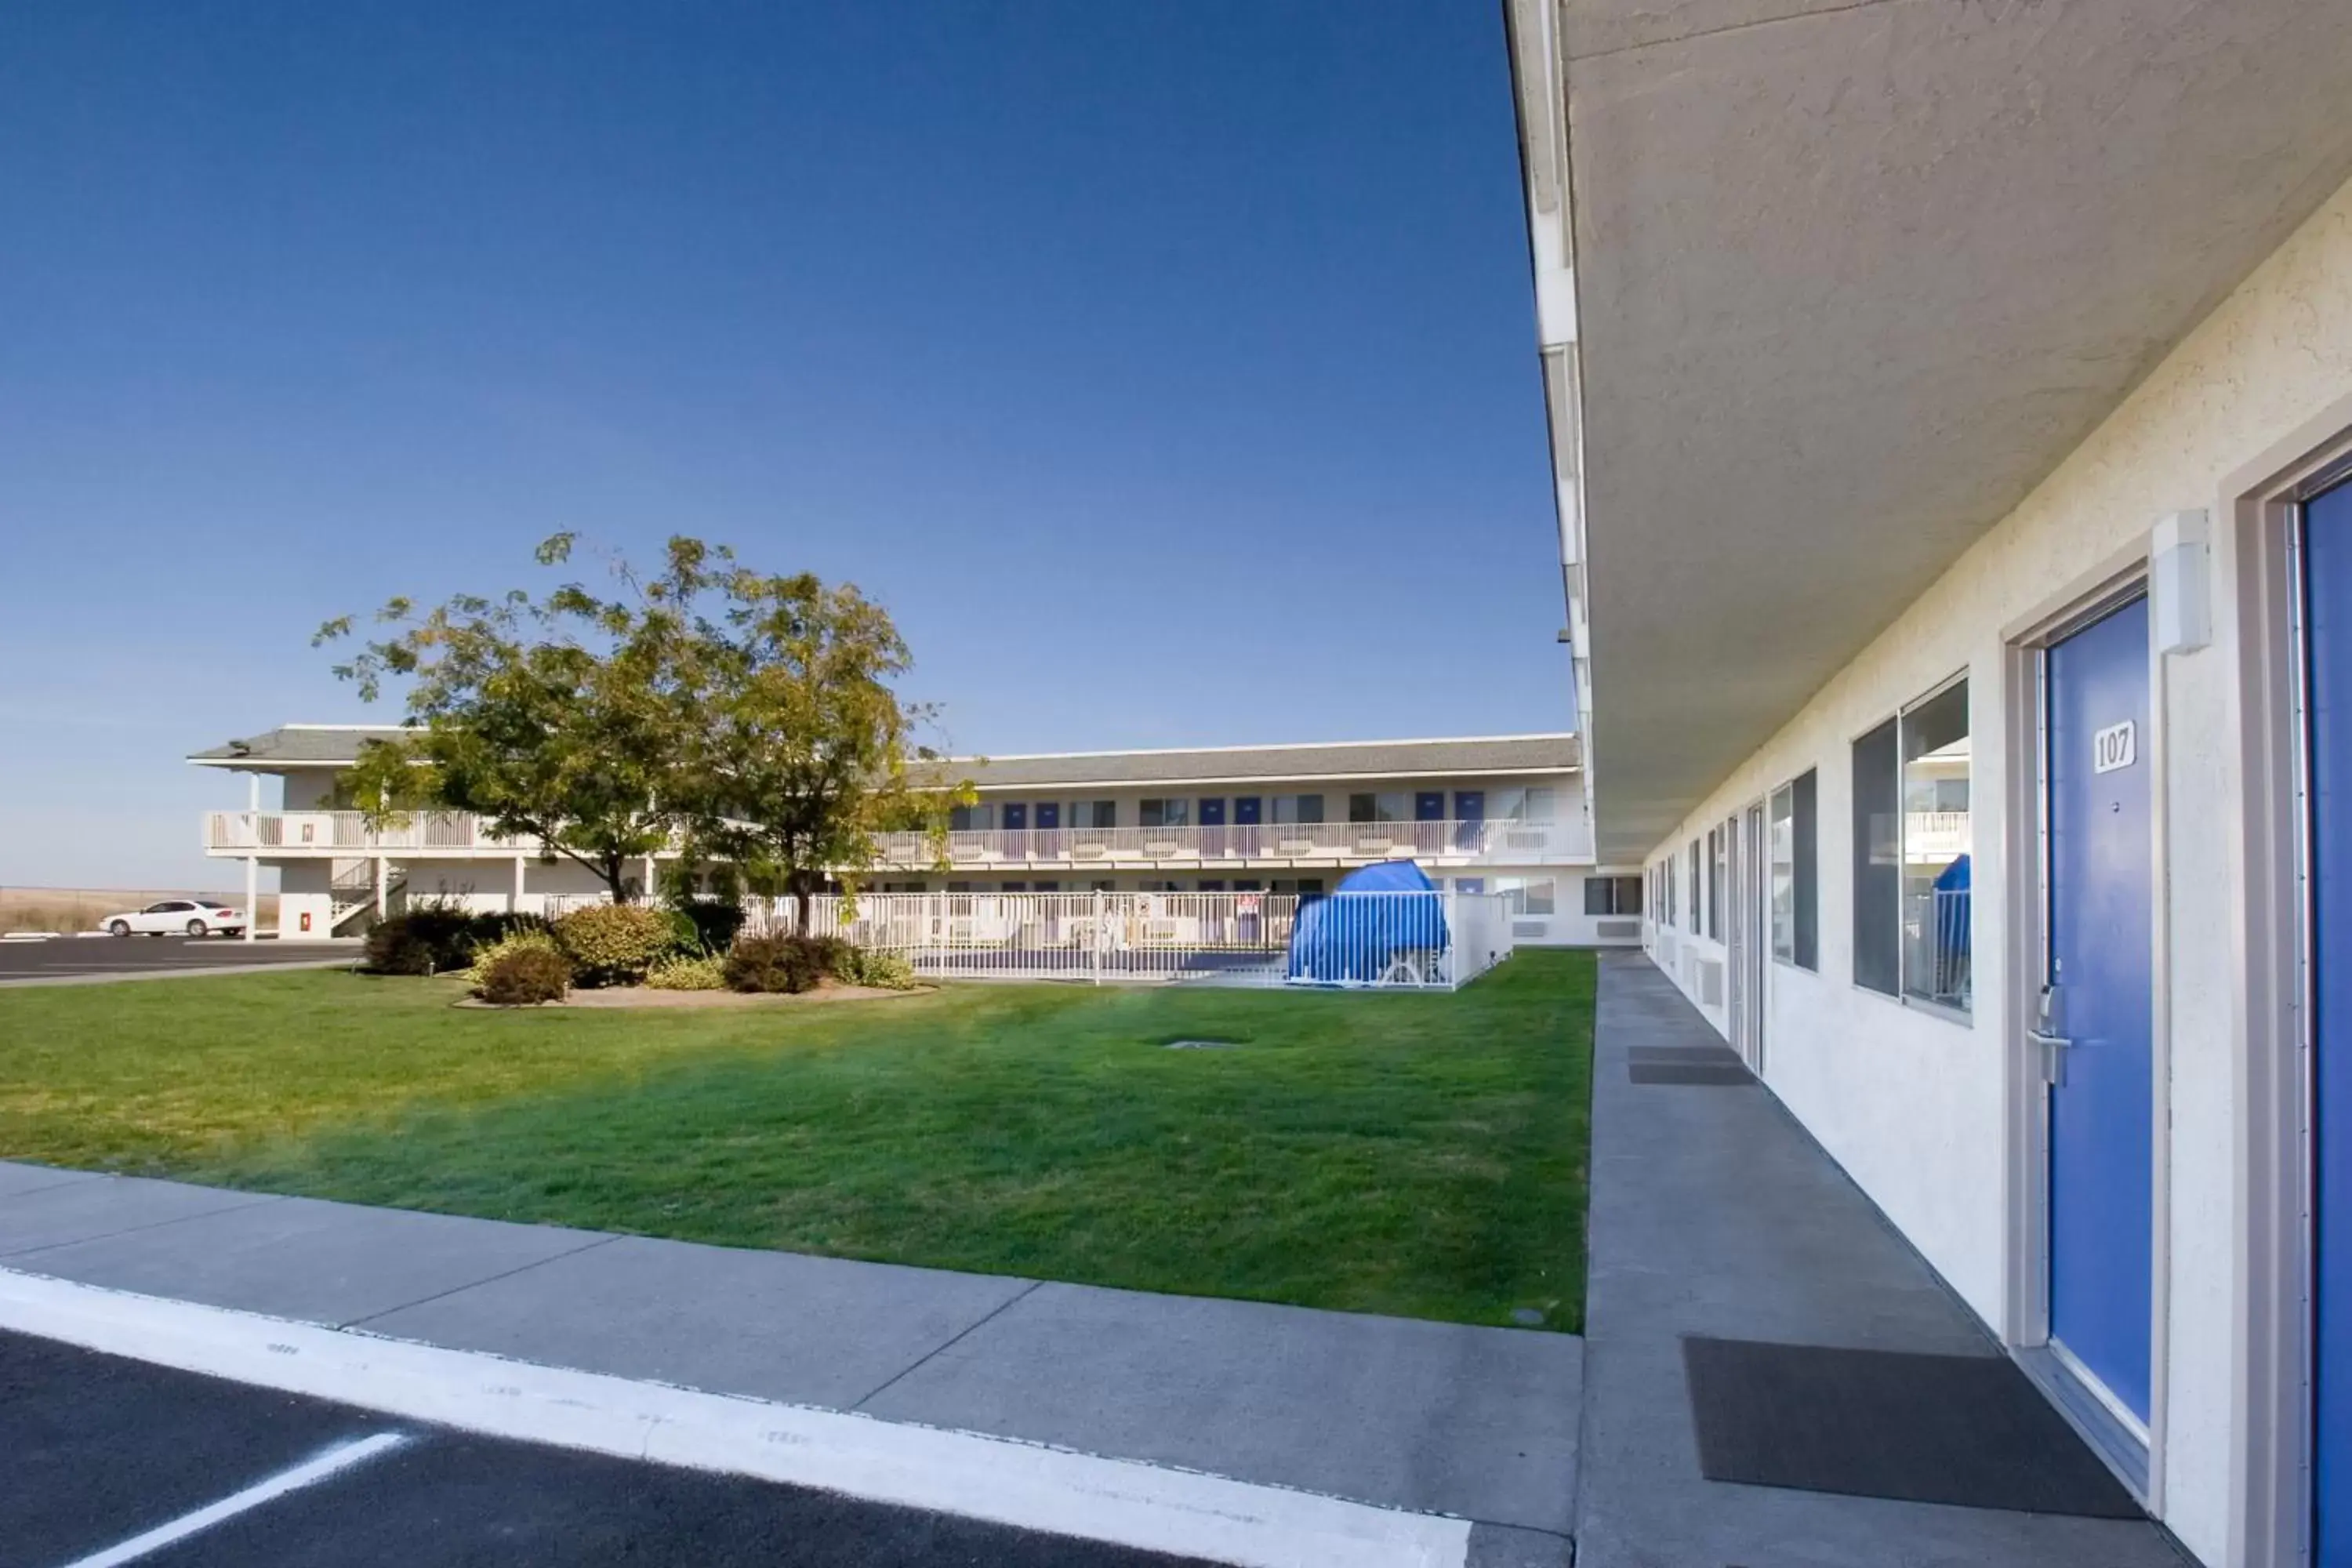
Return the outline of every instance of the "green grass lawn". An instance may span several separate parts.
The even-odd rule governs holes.
[[[0,1155],[383,1205],[1143,1289],[1489,1323],[1535,1307],[1555,1329],[1581,1328],[1594,960],[1586,952],[1527,952],[1452,996],[978,984],[878,1002],[700,1012],[456,1010],[457,984],[316,972],[0,991]],[[1233,1050],[1164,1050],[1167,1039],[1200,1037],[1244,1042]]]

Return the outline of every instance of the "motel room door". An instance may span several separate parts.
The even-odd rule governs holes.
[[[2306,963],[2310,1002],[2312,1184],[2311,1321],[2313,1563],[2324,1568],[2352,1563],[2352,959],[2345,945],[2352,937],[2352,484],[2323,493],[2305,505],[2302,547],[2305,658],[2305,703],[2310,875]]]
[[[1727,885],[1717,894],[1727,901],[1723,923],[1727,945],[1727,1018],[1729,1045],[1746,1059],[1748,1020],[1753,1005],[1748,994],[1747,953],[1753,938],[1748,926],[1744,880],[1746,858],[1743,849],[1741,819],[1736,816],[1724,823]]]
[[[2031,1030],[2047,1076],[2047,1304],[2051,1347],[2064,1366],[2145,1442],[2151,1389],[2153,1229],[2153,865],[2148,608],[2141,595],[2050,645],[2042,655],[2045,966]]]
[[[1456,847],[1474,851],[1479,848],[1485,817],[1486,802],[1483,790],[1457,790],[1454,793],[1454,813],[1456,824]]]
[[[1738,1046],[1751,1070],[1760,1078],[1764,1070],[1767,955],[1771,942],[1767,855],[1766,806],[1759,801],[1744,813],[1738,844],[1739,921],[1746,949],[1738,963],[1739,982],[1745,997],[1744,1033]]]

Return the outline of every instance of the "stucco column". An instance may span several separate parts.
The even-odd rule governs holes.
[[[526,858],[519,853],[513,859],[513,877],[509,910],[510,913],[518,914],[521,912],[525,894]]]
[[[378,921],[385,920],[387,913],[386,861],[380,853],[373,858],[374,913]]]
[[[241,935],[244,941],[249,943],[257,940],[258,913],[257,909],[257,857],[247,856],[246,859],[246,891],[244,910],[245,921]]]

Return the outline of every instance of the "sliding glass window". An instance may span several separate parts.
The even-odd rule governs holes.
[[[1902,784],[1904,993],[1907,996],[1966,1012],[1971,1005],[1970,744],[1968,682],[1961,680],[1918,703],[1904,714]]]
[[[1777,958],[1809,971],[1818,969],[1817,913],[1817,774],[1811,770],[1773,793],[1769,805],[1770,911],[1773,952]]]
[[[1709,857],[1709,902],[1707,935],[1714,940],[1722,941],[1727,876],[1727,853],[1733,827],[1727,823],[1723,826],[1710,831],[1708,837]]]
[[[1853,975],[1855,984],[1893,996],[1900,992],[1902,897],[1898,721],[1891,719],[1853,742]]]
[[[1854,843],[1853,952],[1856,984],[1965,1013],[1972,1003],[1970,950],[1970,748],[1968,683],[1964,678],[1929,695],[1853,743],[1853,821]]]
[[[1702,934],[1705,928],[1705,908],[1702,840],[1696,837],[1689,842],[1687,849],[1689,898],[1688,928],[1694,934]]]

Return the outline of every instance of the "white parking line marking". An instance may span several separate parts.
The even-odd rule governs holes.
[[[285,1495],[310,1486],[412,1441],[406,1433],[383,1433],[332,1447],[311,1459],[203,1508],[97,1553],[75,1561],[66,1568],[116,1568]]]
[[[496,1436],[790,1484],[1249,1568],[1465,1568],[1469,1522],[1011,1439],[555,1367],[68,1282],[0,1267],[0,1326],[110,1353]]]

